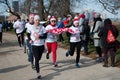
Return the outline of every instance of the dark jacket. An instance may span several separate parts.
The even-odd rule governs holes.
[[[107,40],[107,34],[109,29],[111,29],[111,31],[112,31],[114,36],[115,36],[116,39],[118,35],[118,31],[116,27],[116,26],[111,25],[107,25],[103,27],[100,29],[100,31],[98,35],[101,39],[101,43],[104,48],[106,47],[107,48],[111,48],[115,47],[116,44],[114,43],[116,42],[110,43],[108,45]]]

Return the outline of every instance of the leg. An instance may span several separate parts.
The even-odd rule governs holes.
[[[74,54],[76,43],[70,43],[70,49],[69,53],[72,57]]]
[[[39,73],[39,55],[38,57],[39,53],[39,49],[38,46],[32,46],[33,56],[34,54],[35,60],[35,64],[36,72]]]
[[[88,54],[88,42],[86,41],[83,42],[84,52],[86,54]]]
[[[57,47],[57,42],[53,42],[52,45],[52,56],[53,62],[56,68],[57,65],[56,64],[57,53],[56,55]]]
[[[24,33],[21,33],[21,42],[23,46],[24,44]]]
[[[33,52],[35,59],[35,65],[37,74],[37,78],[40,79],[41,78],[40,73],[39,60],[41,60],[42,55],[44,50],[44,46],[32,46]]]
[[[103,67],[108,67],[108,48],[103,48],[104,54],[104,63]]]
[[[110,51],[111,62],[111,66],[114,67],[115,67],[115,52],[114,48],[111,48]]]
[[[46,43],[47,50],[46,59],[49,59],[49,55],[51,52],[51,46],[52,48],[51,43],[46,42],[48,43]]]
[[[82,42],[78,42],[76,43],[77,47],[77,54],[76,59],[76,63],[79,63],[80,55],[81,43]]]
[[[98,62],[102,62],[103,60],[102,55],[102,51],[100,47],[101,46],[97,47],[96,48],[96,52],[98,53],[99,57],[99,59],[98,57],[96,61]]]
[[[18,42],[21,48],[21,45],[20,34],[17,34]]]
[[[64,41],[62,34],[62,33],[59,35],[60,41]]]

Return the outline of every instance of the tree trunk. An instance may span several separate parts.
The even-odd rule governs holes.
[[[38,13],[42,21],[44,18],[44,9],[43,0],[38,0]]]

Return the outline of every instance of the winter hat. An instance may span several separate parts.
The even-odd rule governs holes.
[[[85,18],[85,15],[84,14],[80,14],[80,17],[78,18]]]
[[[56,21],[56,19],[53,15],[50,20],[51,21]]]
[[[29,16],[29,18],[31,18],[35,16],[32,12]]]
[[[34,22],[36,20],[40,20],[40,19],[39,15],[35,15],[34,18]]]
[[[76,16],[73,20],[74,25],[75,23],[79,23],[79,18]]]

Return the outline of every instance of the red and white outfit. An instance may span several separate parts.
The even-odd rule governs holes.
[[[48,52],[47,54],[50,54],[52,50],[52,54],[54,55],[52,55],[53,63],[56,63],[56,59],[57,53],[56,55],[57,45],[57,34],[51,32],[47,32],[46,44]],[[46,27],[46,31],[55,29],[56,27],[57,29],[57,26],[49,25],[47,26]]]

